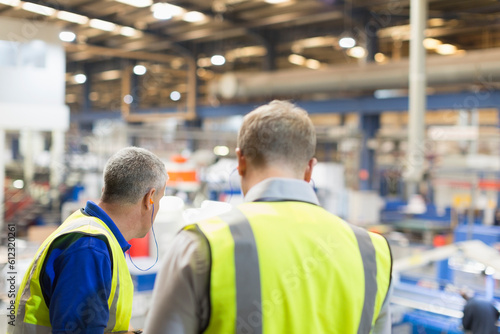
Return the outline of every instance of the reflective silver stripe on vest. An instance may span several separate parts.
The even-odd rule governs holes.
[[[30,296],[30,284],[34,273],[39,264],[39,260],[41,256],[45,251],[46,248],[51,245],[52,242],[46,244],[44,248],[38,253],[33,265],[30,275],[23,290],[20,300],[16,317],[16,325],[13,329],[9,324],[9,334],[25,333],[28,334],[34,333],[39,334],[51,333],[52,329],[48,327],[26,323],[24,322],[25,314],[25,305]],[[59,232],[57,237],[61,236],[77,228],[88,225],[98,228],[104,233],[109,236],[111,236],[109,232],[100,224],[94,221],[92,218],[83,217],[74,220],[66,227]],[[114,323],[112,329],[115,325],[116,321],[116,312],[118,299],[119,285],[119,275],[117,275],[117,286],[111,309],[115,311],[112,315],[110,312],[110,321],[113,318]],[[108,321],[108,328],[110,323]]]
[[[252,229],[248,220],[239,209],[234,209],[220,216],[220,218],[228,224],[234,241],[234,249],[237,311],[236,328],[236,333],[255,334],[262,334],[262,329],[261,289],[260,282],[260,275],[259,262],[256,244]]]
[[[31,334],[51,334],[52,332],[52,328],[28,323],[24,323],[22,324],[16,323],[16,327],[9,326],[8,334],[14,333]]]
[[[109,317],[108,321],[107,326],[104,331],[105,333],[110,332],[112,332],[116,324],[116,315],[117,311],[119,294],[120,286],[120,270],[119,263],[115,263],[117,271],[117,283],[111,306],[109,310]]]
[[[364,302],[360,322],[357,334],[366,334],[370,333],[374,316],[375,302],[378,287],[376,278],[377,274],[376,253],[372,242],[368,232],[361,228],[351,225],[350,225],[356,237],[363,263],[365,282],[365,287]]]

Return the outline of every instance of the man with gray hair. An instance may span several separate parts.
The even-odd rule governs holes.
[[[57,230],[48,237],[39,249],[24,278],[18,292],[15,305],[16,317],[9,322],[8,333],[106,333],[117,332],[124,333],[129,330],[133,292],[133,285],[124,255],[130,247],[129,239],[144,237],[151,227],[159,207],[159,202],[164,193],[168,177],[164,164],[157,156],[142,148],[128,147],[119,151],[110,158],[104,169],[104,185],[101,198],[97,204],[91,201],[87,202],[86,207],[73,213]]]
[[[146,324],[145,333],[164,334],[225,333],[250,334],[268,334],[339,333],[346,334],[391,333],[391,325],[388,299],[392,261],[389,246],[383,237],[349,224],[320,207],[314,190],[309,183],[316,160],[314,156],[316,145],[315,129],[306,111],[288,102],[274,101],[258,108],[246,115],[238,135],[237,161],[245,203],[224,214],[186,227],[175,238],[162,264],[153,293],[153,302]]]

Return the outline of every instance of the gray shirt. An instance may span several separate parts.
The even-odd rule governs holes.
[[[146,321],[145,334],[192,334],[199,333],[205,327],[209,319],[209,288],[210,264],[209,249],[206,239],[197,232],[183,230],[174,239],[162,263],[156,280],[151,307]],[[300,201],[319,205],[316,195],[311,186],[304,181],[292,179],[278,178],[271,178],[263,181],[251,188],[245,196],[245,202],[260,201]],[[372,333],[377,334],[391,334],[391,324],[388,293]]]

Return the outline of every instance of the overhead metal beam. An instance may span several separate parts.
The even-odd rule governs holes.
[[[344,114],[348,113],[369,114],[379,114],[390,111],[395,112],[407,112],[408,108],[408,97],[403,97],[380,99],[371,97],[363,97],[347,99],[338,99],[322,101],[296,101],[296,104],[308,111],[309,114],[329,114],[333,113]],[[465,92],[449,94],[439,94],[427,96],[427,111],[452,110],[457,110],[472,105],[476,108],[480,109],[485,108],[497,108],[500,104],[500,90],[490,90],[481,92]],[[222,105],[217,107],[205,106],[198,106],[197,113],[200,118],[225,117],[246,114],[266,101],[263,101],[245,104],[238,104]],[[92,122],[99,119],[116,118],[120,118],[120,113],[116,111],[105,111],[99,112],[76,114],[71,114],[71,122]],[[144,109],[135,111],[136,114],[174,114],[178,110],[174,108],[165,108],[158,110],[154,110]]]
[[[80,44],[64,43],[64,46],[67,52],[71,52],[76,53],[70,57],[75,61],[88,59],[88,55],[97,56],[107,56],[111,57],[131,59],[140,60],[147,60],[165,63],[168,63],[179,56],[177,56],[156,53],[152,53],[140,51],[131,51],[120,49],[110,48],[104,47],[85,44]]]

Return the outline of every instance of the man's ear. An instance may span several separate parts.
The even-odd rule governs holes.
[[[151,209],[151,208],[154,204],[154,196],[156,192],[156,188],[152,188],[145,194],[142,201],[145,208],[147,210]]]
[[[236,154],[238,163],[238,167],[237,167],[239,175],[242,176],[245,174],[246,170],[246,158],[243,154],[240,148],[236,148],[235,152]]]
[[[311,179],[314,166],[317,164],[317,159],[315,158],[311,158],[307,164],[307,166],[304,175],[304,179],[306,182],[310,182]]]

